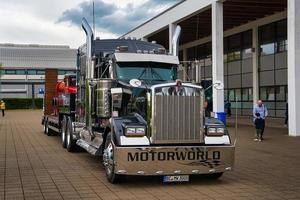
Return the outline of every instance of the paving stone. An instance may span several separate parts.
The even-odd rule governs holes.
[[[163,184],[161,177],[129,177],[122,183],[118,185],[112,185],[108,183],[100,159],[89,155],[85,152],[69,153],[61,147],[60,138],[56,136],[45,136],[41,123],[42,111],[8,111],[4,119],[0,117],[0,200],[5,199],[47,199],[51,200],[56,199],[100,199],[104,200],[133,199],[149,200],[160,199],[164,200],[177,199],[203,199],[240,200],[245,199],[249,200],[272,199],[300,199],[300,158],[300,138],[287,137],[287,129],[278,126],[279,120],[269,121],[271,125],[276,123],[276,128],[268,126],[265,133],[265,140],[260,143],[253,141],[254,130],[247,118],[243,118],[238,130],[238,138],[234,171],[226,173],[218,180],[211,180],[201,177],[193,177],[191,182],[182,184]],[[234,133],[233,123],[229,119],[230,132]]]

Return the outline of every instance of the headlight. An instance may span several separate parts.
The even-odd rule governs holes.
[[[216,128],[208,128],[208,133],[207,131],[208,135],[211,134],[216,134],[216,130],[217,132]]]
[[[225,132],[224,128],[217,128],[217,132],[218,134],[222,134],[222,136]]]
[[[125,136],[130,137],[140,137],[145,136],[145,132],[146,132],[144,127],[140,127],[136,128],[129,127],[125,129]]]
[[[135,128],[127,128],[126,131],[126,135],[129,134],[135,134],[136,131]]]
[[[208,128],[206,133],[208,137],[209,136],[223,136],[225,133],[225,129],[223,128],[215,128],[209,127],[211,128]]]
[[[141,134],[145,135],[145,128],[136,128],[136,134]]]

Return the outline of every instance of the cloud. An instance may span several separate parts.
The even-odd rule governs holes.
[[[150,18],[154,16],[163,10],[172,5],[180,1],[181,0],[149,0],[143,3],[137,4],[138,3],[129,2],[124,7],[120,7],[116,4],[111,3],[101,0],[96,0],[95,3],[95,24],[98,29],[104,30],[113,34],[122,34],[126,32]],[[57,22],[59,23],[64,22],[69,22],[73,25],[80,26],[82,17],[85,17],[91,24],[92,20],[92,1],[87,1],[80,3],[77,7],[65,10],[59,18]]]

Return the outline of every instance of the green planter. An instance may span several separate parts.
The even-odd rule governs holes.
[[[6,109],[8,110],[21,109],[32,109],[32,99],[30,98],[3,98],[4,101],[6,105]],[[43,99],[41,98],[35,98],[35,108],[38,109],[42,109],[43,105]]]

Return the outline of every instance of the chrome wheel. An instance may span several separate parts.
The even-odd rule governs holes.
[[[73,132],[72,119],[69,117],[67,121],[66,136],[66,147],[69,152],[74,152],[76,149],[76,140],[73,139]]]
[[[71,142],[71,136],[69,128],[67,131],[67,146],[70,146]]]
[[[111,176],[112,172],[113,174],[114,163],[113,150],[113,146],[111,142],[110,141],[108,145],[105,149],[103,155],[103,162],[106,172],[108,176]]]
[[[46,119],[44,119],[44,123],[43,130],[44,128],[44,133],[46,133]]]
[[[67,120],[64,116],[63,122],[62,120],[61,135],[62,147],[65,148],[66,148],[67,144],[66,143],[66,130],[67,124]]]
[[[107,136],[105,143],[103,154],[103,164],[105,168],[106,176],[109,182],[112,183],[117,183],[119,182],[121,178],[120,175],[116,174],[115,171],[114,154],[114,147],[113,145],[111,133],[110,132]]]
[[[48,120],[46,120],[45,123],[45,134],[49,136],[49,129],[48,124]]]

